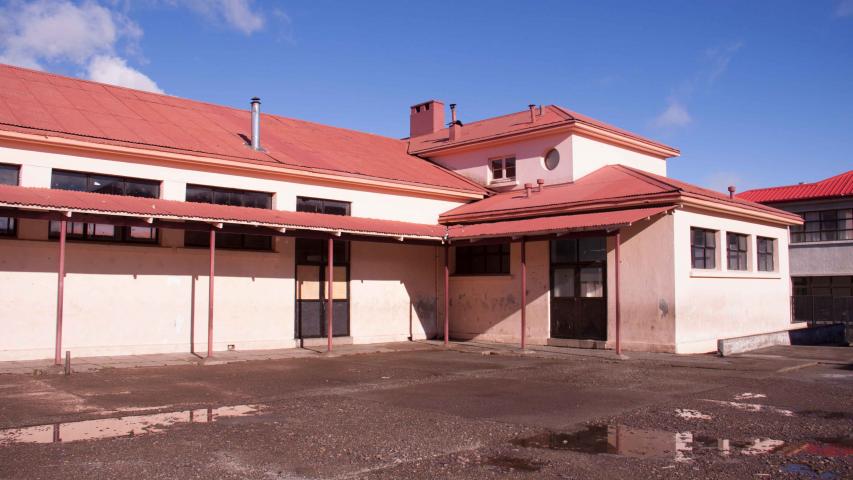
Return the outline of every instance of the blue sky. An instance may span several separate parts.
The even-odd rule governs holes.
[[[267,112],[397,137],[408,135],[408,106],[431,97],[459,104],[460,120],[469,121],[525,109],[528,103],[555,103],[680,148],[683,156],[670,160],[670,176],[721,190],[733,182],[740,189],[817,180],[853,168],[853,0],[668,2],[494,1],[489,2],[341,1],[156,0],[128,1],[13,0],[0,3],[0,61],[109,82],[162,91],[174,95],[246,108],[250,97],[259,95]]]

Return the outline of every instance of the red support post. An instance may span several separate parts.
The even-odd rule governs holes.
[[[447,347],[449,343],[449,265],[449,245],[445,243],[444,250],[444,346]]]
[[[526,239],[522,237],[520,246],[521,250],[521,338],[520,342],[522,350],[525,349],[526,343],[526,324],[527,288],[526,250]]]
[[[214,316],[214,289],[215,267],[215,254],[216,232],[215,228],[213,226],[210,231],[210,238],[209,242],[210,246],[209,255],[209,294],[208,317],[208,329],[207,352],[207,356],[208,358],[213,356],[213,338]]]
[[[60,220],[60,227],[59,250],[58,279],[56,323],[55,365],[61,365],[62,361],[61,351],[62,349],[63,309],[64,286],[65,268],[65,258],[67,227],[67,220]]]
[[[615,326],[616,348],[616,354],[621,356],[621,327],[620,304],[620,257],[621,233],[618,229],[615,236],[615,277],[614,281],[615,313]]]
[[[333,330],[333,280],[334,282],[333,274],[334,240],[330,237],[328,240],[328,264],[327,287],[327,304],[326,308],[327,324],[327,351],[332,352]]]

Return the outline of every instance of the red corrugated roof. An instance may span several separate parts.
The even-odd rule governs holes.
[[[108,85],[0,64],[0,130],[42,134],[97,143],[183,153],[265,165],[380,179],[403,183],[440,187],[459,191],[483,193],[485,188],[428,161],[408,154],[406,141],[267,114],[262,115],[261,139],[264,152],[257,152],[248,147],[244,138],[250,136],[250,111]]]
[[[449,141],[449,129],[445,128],[430,134],[420,136],[409,139],[409,152],[415,154],[451,146],[481,142],[510,135],[568,125],[579,122],[594,126],[614,133],[672,151],[674,156],[678,154],[678,150],[671,147],[567,109],[556,105],[542,106],[542,115],[538,115],[538,109],[535,123],[531,123],[529,110],[509,114],[464,124],[462,128],[463,136],[453,142]]]
[[[846,172],[817,182],[750,190],[737,194],[738,198],[749,201],[765,203],[784,202],[815,199],[822,199],[838,197],[853,196],[853,169]]]
[[[62,190],[0,185],[0,206],[121,216],[151,217],[167,220],[191,220],[195,221],[250,224],[256,223],[266,226],[308,230],[339,231],[360,235],[401,236],[439,240],[444,236],[446,229],[442,226],[357,217],[262,209],[125,196],[121,196]],[[74,220],[73,214],[68,220]]]
[[[534,235],[539,235],[570,231],[609,230],[630,225],[635,222],[651,217],[670,210],[675,207],[657,207],[566,215],[531,218],[527,219],[487,223],[456,225],[449,227],[448,233],[451,240],[474,239],[484,237]]]
[[[603,210],[624,207],[630,203],[635,207],[643,204],[650,205],[676,204],[684,194],[717,203],[732,205],[752,210],[772,213],[781,216],[792,216],[789,213],[759,204],[738,199],[730,199],[727,195],[683,182],[621,165],[609,165],[601,168],[571,183],[544,186],[541,192],[534,192],[527,198],[523,190],[504,192],[482,200],[457,207],[441,215],[440,223],[468,223],[489,220],[529,217],[543,215],[552,215],[571,210]]]

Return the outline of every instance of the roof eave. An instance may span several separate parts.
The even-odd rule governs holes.
[[[448,144],[418,149],[410,149],[409,154],[424,156],[439,154],[455,153],[480,148],[484,145],[505,143],[519,139],[517,138],[535,137],[562,132],[580,134],[664,159],[680,156],[680,151],[672,147],[629,135],[576,119],[571,119],[558,122],[554,122],[531,128],[484,137],[460,141]]]
[[[312,169],[302,169],[291,166],[273,166],[184,153],[98,143],[56,136],[25,133],[7,130],[0,130],[0,142],[19,144],[41,145],[59,149],[112,155],[184,164],[212,166],[238,171],[264,172],[273,175],[278,175],[312,181],[318,181],[367,187],[398,192],[407,192],[440,197],[466,200],[481,199],[489,193],[485,188],[480,192],[399,181],[359,175],[344,175]]]

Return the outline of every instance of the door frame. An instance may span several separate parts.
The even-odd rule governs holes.
[[[549,307],[548,338],[574,340],[607,341],[609,334],[609,305],[608,272],[609,268],[607,242],[610,237],[606,232],[590,232],[590,233],[571,235],[549,240],[548,245],[549,267]],[[554,323],[553,308],[556,298],[554,294],[554,266],[561,267],[574,267],[574,278],[575,296],[571,297],[577,301],[588,297],[582,297],[578,294],[580,290],[580,270],[585,267],[602,266],[602,297],[590,297],[599,298],[604,302],[604,316],[603,320],[604,328],[604,338],[572,338],[555,336],[553,327]],[[554,256],[553,243],[563,240],[578,240],[584,238],[597,238],[604,238],[604,259],[600,261],[592,261],[569,263],[555,263]]]
[[[300,326],[299,303],[303,300],[299,300],[298,269],[300,265],[318,266],[320,269],[320,297],[319,301],[321,306],[321,330],[328,328],[325,313],[327,306],[326,297],[328,293],[328,288],[326,285],[326,278],[328,274],[328,262],[310,263],[299,263],[296,244],[299,239],[297,236],[294,240],[294,248],[293,252],[294,258],[293,272],[294,284],[294,307],[293,311],[294,327],[294,339],[298,340],[318,338],[325,338],[328,332],[317,336],[305,337],[301,335]],[[346,269],[346,300],[331,300],[335,303],[346,302],[347,311],[346,322],[347,326],[345,335],[333,335],[333,337],[346,337],[351,336],[351,290],[350,286],[352,257],[351,256],[351,241],[345,240],[336,240],[332,240],[338,242],[343,242],[345,246],[347,262],[345,265]],[[329,239],[320,239],[325,243]],[[317,240],[314,238],[309,238],[306,240]]]

